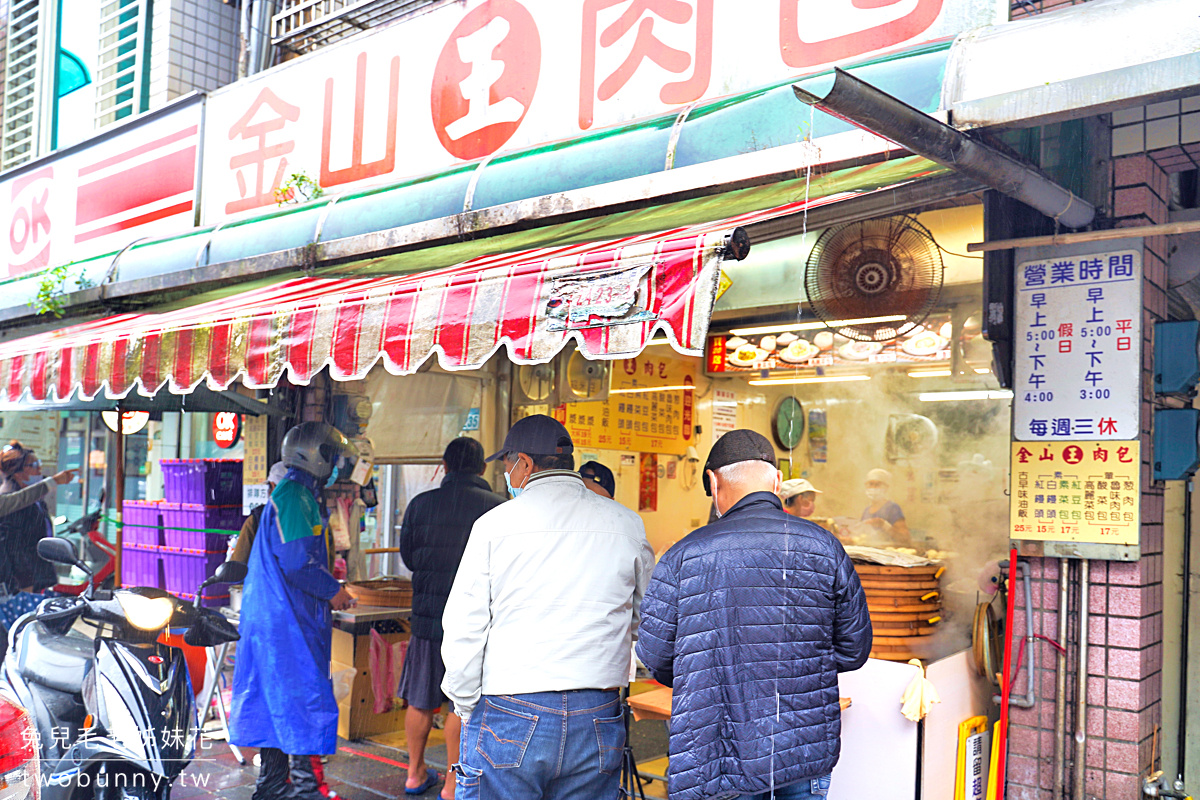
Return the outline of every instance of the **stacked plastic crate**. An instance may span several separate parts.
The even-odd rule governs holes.
[[[124,501],[123,509],[122,585],[165,588],[161,564],[161,550],[163,543],[163,526],[162,508],[165,504],[160,501]]]
[[[160,549],[166,591],[186,599],[193,599],[195,590],[225,560],[229,533],[238,531],[244,520],[242,513],[242,462],[238,460],[204,459],[162,459],[166,501],[161,504],[163,543]],[[229,600],[228,584],[217,584],[206,588],[200,602],[206,606],[228,605]]]

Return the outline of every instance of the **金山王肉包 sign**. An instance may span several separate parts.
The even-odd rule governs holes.
[[[1139,543],[1140,509],[1140,472],[1139,441],[1013,442],[1010,502],[1010,522],[1012,538],[1027,541],[1082,543],[1133,546]]]

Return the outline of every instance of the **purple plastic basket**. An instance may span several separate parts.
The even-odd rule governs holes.
[[[160,569],[160,552],[157,546],[126,543],[122,549],[122,585],[129,586],[163,588],[162,573]]]
[[[161,550],[166,584],[165,589],[172,594],[194,596],[197,587],[215,572],[216,568],[225,561],[226,555],[225,551],[208,552],[168,547]],[[205,589],[205,597],[228,597],[228,584],[215,584]]]
[[[161,511],[162,503],[155,501],[124,501],[123,506],[123,541],[128,544],[148,545],[156,547],[162,545],[162,526]]]
[[[160,463],[164,476],[164,492],[167,502],[207,505],[225,505],[240,504],[242,499],[242,461],[225,459],[162,459]]]
[[[201,530],[239,530],[243,519],[240,506],[228,506],[164,503],[162,512],[164,541],[165,546],[180,549],[225,552],[229,535],[221,533],[206,533]]]

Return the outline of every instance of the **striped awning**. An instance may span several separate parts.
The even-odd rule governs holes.
[[[237,380],[251,388],[273,388],[287,372],[288,380],[302,385],[327,366],[336,380],[359,380],[379,361],[393,375],[411,374],[435,353],[445,369],[478,368],[503,346],[516,364],[547,363],[572,339],[589,359],[614,359],[636,354],[659,331],[682,353],[701,355],[716,293],[720,261],[736,226],[727,224],[699,226],[620,240],[482,257],[449,268],[411,275],[350,278],[297,277],[263,288],[169,312],[120,315],[0,344],[0,370],[8,399],[38,402],[79,396],[121,398],[134,391],[150,396],[166,386],[173,393],[188,393],[202,383],[221,391]]]

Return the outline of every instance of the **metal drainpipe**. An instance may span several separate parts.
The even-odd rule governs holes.
[[[1057,651],[1056,664],[1055,729],[1054,748],[1054,792],[1051,800],[1064,800],[1065,727],[1066,721],[1067,660],[1065,650]],[[1060,557],[1059,564],[1058,643],[1065,645],[1068,634],[1068,605],[1069,601],[1068,560]]]
[[[1075,753],[1073,795],[1076,800],[1086,800],[1085,768],[1087,729],[1088,635],[1089,593],[1089,560],[1083,558],[1080,562],[1079,573],[1079,635],[1077,687],[1077,709],[1075,723]]]
[[[1095,215],[1094,207],[1065,188],[1051,181],[1035,169],[999,151],[974,140],[953,128],[840,69],[835,69],[832,86],[822,98],[794,84],[793,89],[798,99],[896,143],[914,153],[949,167],[1030,206],[1070,228],[1080,228],[1091,223]]]
[[[1034,647],[1036,641],[1032,626],[1032,599],[1031,580],[1028,563],[1019,560],[1016,566],[1020,569],[1023,586],[1025,602],[1026,627],[1025,644],[1027,679],[1026,683],[1027,689],[1024,697],[1010,694],[1007,702],[1022,708],[1033,708],[1036,704],[1036,663]],[[996,696],[993,701],[1000,702],[1000,697]],[[1007,562],[1001,562],[1002,567]]]
[[[1179,686],[1177,746],[1177,780],[1183,781],[1185,772],[1187,739],[1188,674],[1189,664],[1189,633],[1191,564],[1192,498],[1193,482],[1190,478],[1185,483],[1184,521],[1183,532],[1183,562],[1181,610],[1181,650]]]

